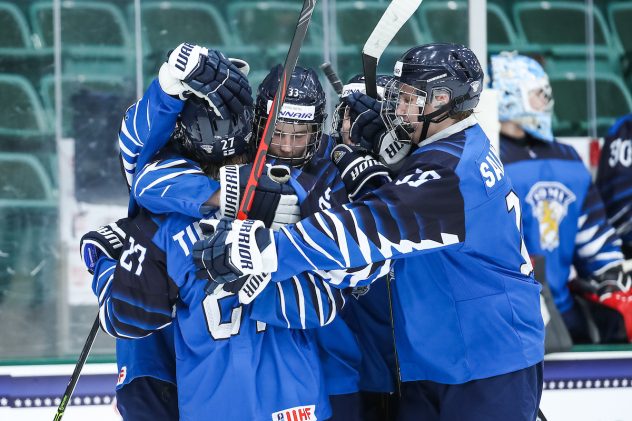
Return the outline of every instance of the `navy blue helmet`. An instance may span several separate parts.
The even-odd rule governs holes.
[[[483,70],[475,54],[468,48],[462,45],[447,43],[434,43],[411,48],[397,61],[394,70],[395,79],[386,88],[386,101],[384,109],[385,119],[391,128],[403,128],[410,136],[414,130],[414,123],[424,123],[421,139],[425,138],[429,122],[436,123],[454,116],[458,113],[474,109],[478,103],[483,86]],[[424,115],[423,111],[427,102],[434,104],[440,98],[438,109],[431,113]],[[406,101],[406,105],[402,107],[402,98]]]
[[[193,96],[187,100],[176,124],[176,129],[174,134],[175,146],[182,155],[201,164],[220,164],[229,158],[243,154],[252,150],[249,146],[252,136],[253,109],[246,106],[241,113],[231,115],[230,119],[221,119],[216,116],[206,100]]]
[[[318,148],[323,131],[323,127],[327,116],[325,108],[326,103],[325,94],[317,75],[313,69],[296,66],[290,79],[284,103],[279,113],[275,131],[268,152],[269,157],[276,158],[278,162],[294,166],[301,166],[310,160]],[[283,69],[281,65],[276,65],[259,85],[255,106],[255,122],[257,141],[257,147],[261,139],[271,105],[278,88]]]

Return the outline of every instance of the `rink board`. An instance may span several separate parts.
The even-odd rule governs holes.
[[[544,374],[545,382],[541,408],[549,421],[632,421],[632,351],[617,351],[613,352],[574,352],[553,354],[546,357]],[[52,418],[73,369],[73,365],[25,365],[0,367],[0,419],[39,420]],[[68,407],[64,416],[64,421],[94,420],[115,421],[120,419],[114,407],[114,388],[117,376],[115,364],[88,364],[85,368],[75,391],[72,402]]]

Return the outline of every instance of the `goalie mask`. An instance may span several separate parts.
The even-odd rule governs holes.
[[[247,107],[239,114],[234,114],[228,119],[222,119],[218,118],[205,100],[192,95],[187,101],[176,124],[176,128],[173,137],[175,145],[179,153],[203,165],[208,164],[220,164],[229,158],[244,154],[250,150],[249,146],[252,136],[252,128],[253,112],[251,108]]]
[[[491,57],[491,64],[492,88],[499,90],[499,121],[511,121],[517,123],[525,132],[543,141],[552,142],[554,138],[551,127],[554,102],[548,76],[538,62],[531,58],[513,53],[505,52]]]
[[[325,107],[325,94],[316,74],[313,69],[296,66],[289,82],[284,102],[279,113],[274,133],[268,151],[268,156],[277,159],[277,163],[300,167],[310,160],[318,148],[323,131],[324,122],[326,118]],[[271,106],[278,87],[283,70],[282,65],[276,65],[264,79],[259,87],[255,107],[255,131],[257,138],[257,147],[261,140]]]
[[[430,123],[439,123],[460,113],[474,109],[478,103],[483,86],[483,71],[477,58],[471,50],[463,45],[444,43],[434,43],[411,48],[396,63],[394,70],[394,79],[386,85],[382,114],[389,130],[394,130],[400,140],[418,142],[426,138]],[[425,104],[432,104],[435,110],[424,115]]]

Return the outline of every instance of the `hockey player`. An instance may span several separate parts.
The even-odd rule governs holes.
[[[393,314],[399,376],[403,383],[398,420],[493,420],[504,419],[532,421],[536,416],[542,388],[543,322],[540,313],[539,284],[532,278],[532,268],[521,234],[520,203],[497,155],[472,115],[482,90],[483,72],[474,54],[464,46],[449,44],[429,44],[409,49],[395,65],[395,81],[387,86],[384,107],[359,92],[350,96],[349,105],[358,115],[351,130],[351,137],[375,145],[387,129],[398,133],[398,139],[414,143],[419,147],[405,159],[394,180],[354,203],[320,212],[274,233],[255,221],[214,221],[215,232],[196,246],[206,251],[206,274],[217,282],[230,282],[245,274],[272,273],[272,281],[308,270],[341,270],[393,258]],[[384,111],[387,127],[380,127],[377,108]],[[247,256],[238,250],[248,250]]]
[[[602,149],[595,183],[605,204],[606,213],[609,221],[613,226],[622,240],[622,250],[627,260],[632,259],[632,191],[630,187],[632,182],[631,172],[632,164],[632,113],[617,120],[607,133]]]
[[[386,280],[381,280],[368,285],[352,289],[351,296],[340,315],[355,334],[362,357],[359,373],[359,387],[361,394],[363,421],[381,421],[393,417],[395,412],[394,397],[395,362],[390,315],[388,284]],[[356,200],[366,193],[390,181],[389,170],[376,161],[373,166],[366,165],[367,160],[373,157],[352,141],[350,136],[351,122],[349,107],[345,101],[346,97],[355,92],[365,92],[365,79],[363,75],[355,75],[344,85],[340,101],[336,109],[332,123],[332,136],[336,136],[344,146],[335,146],[332,156],[337,158],[341,153],[348,152],[350,156],[363,157],[363,171],[357,174],[355,183],[359,189],[350,184],[350,200]],[[393,78],[389,75],[377,75],[378,95],[383,98],[385,85]],[[338,165],[344,170],[349,159],[338,159]],[[401,147],[410,149],[410,143]]]
[[[168,141],[175,128],[185,103],[184,99],[194,94],[207,98],[215,113],[226,116],[232,113],[239,113],[252,104],[251,91],[247,80],[237,66],[246,67],[246,62],[236,60],[232,63],[219,52],[185,43],[177,47],[160,69],[159,77],[154,80],[141,100],[134,104],[126,111],[119,135],[122,168],[129,188],[131,188],[138,169],[142,168]],[[139,420],[178,420],[177,391],[175,384],[175,359],[172,328],[168,327],[155,334],[139,340],[116,340],[116,352],[119,375],[116,387],[117,406],[124,419]],[[102,248],[109,244],[111,257],[117,257],[121,252],[124,230],[115,229],[115,224],[110,228],[104,227],[104,234],[92,231],[92,237],[86,235],[82,240],[82,255],[89,271],[94,272]],[[201,218],[208,210],[201,206],[210,196],[202,197],[198,192],[189,190],[186,196],[172,189],[168,194],[176,193],[185,198],[180,202],[183,207],[194,208]],[[218,189],[218,184],[206,176],[198,178],[210,189]],[[130,216],[139,212],[133,192],[130,196]],[[150,209],[157,198],[147,193],[143,205]],[[97,271],[95,275],[96,280],[104,273],[110,274],[111,267],[103,267],[103,273]],[[233,153],[244,153],[242,149]]]
[[[176,187],[181,184],[190,188],[197,184],[198,188],[191,190],[196,193],[195,198],[198,198],[198,192],[206,192],[202,197],[206,197],[209,193],[208,187],[201,181],[191,179],[191,175],[200,173],[199,167],[196,171],[187,169],[187,163],[180,162],[172,165],[169,160],[163,160],[150,165],[138,176],[134,185],[133,191],[139,203],[143,206],[146,199],[149,198],[162,196],[164,201],[155,200],[149,201],[149,206],[155,207],[160,206],[164,207],[169,205],[170,202],[175,201],[177,212],[187,211],[191,212],[193,209],[193,217],[197,216],[199,211],[202,207],[198,199],[197,206],[179,205],[186,202],[175,200],[174,192]],[[316,325],[329,322],[335,316],[335,306],[333,309],[328,311],[323,311],[320,315],[320,322],[317,316],[315,321]],[[302,298],[301,300],[306,301],[301,305],[300,318],[304,328],[306,324],[314,323],[313,318],[305,317],[311,315],[302,307],[310,301]],[[290,312],[291,306],[290,301],[280,314],[284,318],[283,327],[287,327],[284,322],[290,323],[289,319],[293,318]],[[329,296],[328,302],[336,302],[334,298],[336,294],[332,293],[330,289],[326,289],[326,294],[321,297],[318,301],[319,302]],[[330,178],[331,170],[327,171],[322,171],[318,174],[324,176],[317,179],[320,180]],[[165,172],[169,166],[178,171],[173,171],[170,177]],[[267,297],[271,295],[264,292],[260,299],[265,304]],[[317,104],[316,109],[321,113],[325,104]],[[167,180],[175,180],[177,178],[178,182],[169,184]],[[309,291],[311,287],[303,285],[304,291]],[[216,140],[214,150],[218,150],[217,146],[221,143]],[[286,290],[286,294],[290,294],[293,288],[291,287]],[[319,411],[325,411],[325,407],[319,406]],[[252,308],[253,315],[257,313],[256,308]],[[143,144],[144,139],[140,138],[138,143]],[[323,170],[323,166],[316,165],[319,170]],[[277,293],[282,294],[283,290],[279,288]],[[271,307],[264,305],[259,305],[260,308]],[[337,193],[327,194],[330,196],[335,196]],[[328,197],[333,202],[334,197]],[[159,194],[154,194],[157,189]],[[213,201],[206,201],[207,204]],[[254,316],[261,319],[261,316]],[[318,118],[324,118],[323,115]],[[287,158],[293,158],[288,155]],[[318,136],[313,139],[317,140]],[[316,296],[320,296],[319,292]],[[225,141],[228,139],[222,139]],[[313,278],[311,282],[313,284]]]
[[[501,122],[500,145],[500,157],[522,204],[523,236],[530,255],[544,256],[546,275],[555,303],[575,343],[591,343],[587,322],[572,295],[568,283],[571,266],[575,267],[580,278],[591,282],[579,280],[575,283],[594,288],[597,301],[626,315],[632,308],[626,305],[629,294],[629,280],[622,269],[621,241],[605,218],[604,205],[592,181],[591,175],[572,146],[556,142],[551,129],[552,114],[554,101],[548,77],[541,65],[531,58],[511,53],[504,53],[491,58],[492,86],[501,93],[499,104],[499,115]],[[595,320],[600,328],[602,342],[625,341],[626,335],[617,337],[620,318],[614,312],[593,307]]]

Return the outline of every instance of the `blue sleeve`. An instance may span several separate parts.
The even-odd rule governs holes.
[[[318,276],[308,273],[303,273],[282,282],[271,282],[257,298],[252,302],[251,318],[274,326],[293,329],[306,329],[322,327],[331,323],[345,304],[345,292],[331,287]]]
[[[96,265],[93,280],[93,291],[98,296],[100,324],[103,330],[111,336],[118,338],[137,338],[144,337],[170,324],[174,314],[174,308],[178,292],[177,285],[168,277],[163,257],[156,256],[156,247],[147,243],[140,225],[134,225],[135,229],[131,229],[122,254],[118,262],[107,258],[101,258]]]
[[[150,85],[143,97],[126,111],[119,133],[119,147],[128,185],[130,187],[138,169],[142,169],[168,141],[175,127],[176,120],[184,105],[184,101],[168,96],[161,88],[156,78]],[[136,213],[136,205],[133,198],[130,198],[130,216]]]
[[[596,185],[603,200],[608,220],[615,229],[625,245],[632,245],[632,113],[618,120],[608,133],[603,146],[596,179]]]
[[[135,178],[132,186],[131,193],[139,205],[155,214],[176,213],[200,219],[214,209],[205,204],[210,197],[220,188],[219,183],[206,175],[197,163],[183,158],[174,157],[153,162],[146,166]]]
[[[272,280],[286,279],[303,271],[338,270],[361,267],[386,260],[435,251],[445,247],[459,247],[465,239],[465,218],[463,197],[459,189],[459,178],[453,170],[432,162],[420,162],[413,168],[401,173],[394,182],[386,184],[360,201],[316,213],[294,225],[283,227],[275,236],[278,256],[283,256],[283,264],[272,276]],[[371,281],[355,277],[354,283],[342,280],[336,287],[341,288],[366,285]]]
[[[614,229],[607,221],[603,203],[595,186],[591,182],[581,210],[581,215],[578,221],[578,231],[576,235],[576,244],[573,262],[578,274],[583,277],[589,277],[593,274],[597,274],[615,265],[622,263],[623,255],[621,251],[621,241]]]

